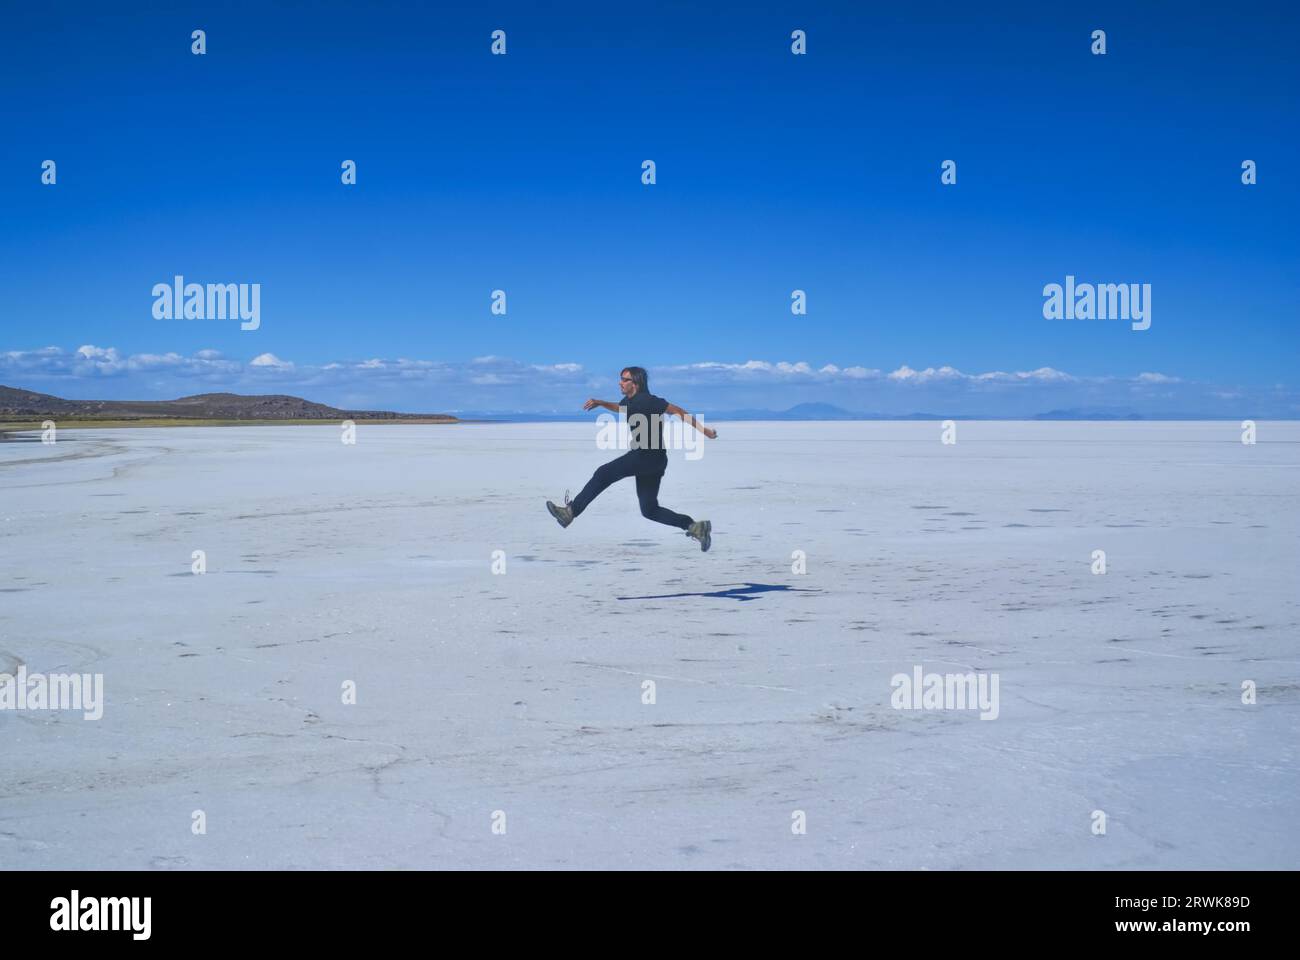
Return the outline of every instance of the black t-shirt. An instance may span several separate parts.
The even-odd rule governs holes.
[[[621,399],[620,406],[629,426],[629,449],[638,452],[641,457],[666,464],[667,456],[663,441],[662,426],[668,403],[665,399],[646,392],[639,391],[631,397]]]

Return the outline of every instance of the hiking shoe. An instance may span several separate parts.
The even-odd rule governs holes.
[[[707,520],[693,522],[686,531],[686,535],[691,538],[696,539],[700,542],[702,551],[708,551],[711,545],[711,522]]]
[[[573,521],[574,517],[568,492],[566,490],[563,507],[548,500],[546,505],[551,515],[555,518],[562,528],[567,527]]]

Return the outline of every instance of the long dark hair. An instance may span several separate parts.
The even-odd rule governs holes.
[[[631,366],[624,368],[623,373],[627,374],[632,380],[636,386],[638,393],[649,393],[648,386],[648,376],[647,372],[644,368],[637,366]]]

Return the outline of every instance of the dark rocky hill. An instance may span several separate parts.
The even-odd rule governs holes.
[[[332,420],[455,421],[456,417],[440,414],[408,414],[383,411],[345,410],[287,395],[241,395],[230,393],[199,394],[166,401],[72,400],[0,385],[0,420],[45,418],[122,420],[127,419],[293,420]]]

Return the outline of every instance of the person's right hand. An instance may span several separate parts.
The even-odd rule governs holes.
[[[599,401],[595,399],[589,399],[583,404],[583,409],[588,411],[594,408],[599,405]]]

